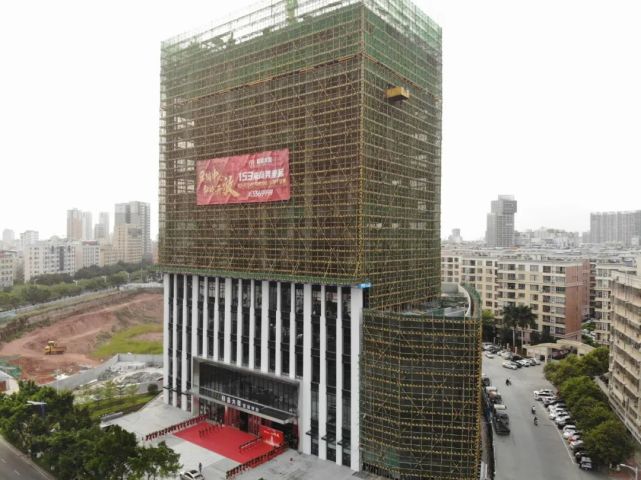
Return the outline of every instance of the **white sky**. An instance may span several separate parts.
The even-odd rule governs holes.
[[[499,194],[514,194],[518,201],[517,230],[545,226],[581,231],[589,228],[589,211],[641,209],[641,2],[634,0],[417,0],[417,4],[443,27],[443,71],[444,99],[442,169],[442,235],[459,226],[465,239],[482,237],[491,200]],[[75,207],[93,212],[96,223],[98,211],[110,211],[113,226],[113,203],[135,200],[150,202],[152,210],[152,238],[157,230],[159,80],[160,40],[200,27],[254,2],[245,0],[231,2],[184,0],[146,2],[117,0],[107,2],[43,1],[0,2],[0,229],[39,230],[42,238],[66,234],[66,210]]]

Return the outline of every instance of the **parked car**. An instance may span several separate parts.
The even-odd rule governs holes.
[[[578,430],[577,430],[567,438],[569,442],[580,440],[582,440],[582,432]]]
[[[561,429],[567,424],[573,421],[571,417],[569,415],[566,415],[558,417],[554,420],[558,428]]]
[[[533,391],[535,401],[536,400],[541,400],[542,398],[540,397],[545,396],[553,396],[554,392],[550,389],[540,389],[542,390],[537,390]]]
[[[204,478],[202,474],[197,470],[190,470],[188,471],[180,472],[180,479],[183,480],[204,480]]]
[[[518,366],[514,363],[510,361],[504,361],[503,363],[502,361],[502,366],[509,369],[516,370],[518,369]]]
[[[512,353],[508,351],[503,351],[505,352],[500,353],[500,355],[503,359],[507,360],[511,360],[513,356],[513,354]]]
[[[529,361],[528,361],[524,359],[519,359],[521,360],[516,360],[516,363],[521,366],[524,367],[529,367],[530,365]]]
[[[485,357],[491,359],[496,357],[496,355],[488,351],[487,350],[484,354]]]
[[[568,430],[577,430],[578,428],[573,424],[569,424],[565,426],[564,425],[563,432],[564,432]]]
[[[582,440],[578,440],[570,443],[570,448],[571,448],[573,452],[575,452],[584,447],[584,443]]]
[[[551,396],[547,396],[543,397],[542,402],[545,407],[547,407],[552,404],[552,402],[558,400],[558,397],[555,395]]]
[[[579,467],[584,470],[589,471],[593,470],[593,466],[591,458],[586,456],[582,456],[579,462]]]
[[[527,359],[530,363],[532,366],[539,365],[540,365],[540,361],[533,357],[527,357]]]
[[[581,458],[587,456],[589,456],[589,453],[583,448],[579,448],[572,454],[574,454],[574,458],[576,462],[576,463],[580,463]]]

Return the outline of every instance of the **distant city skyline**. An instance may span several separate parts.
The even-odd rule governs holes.
[[[460,228],[464,240],[481,239],[485,235],[487,207],[498,194],[510,193],[520,201],[514,227],[518,231],[546,227],[582,232],[589,231],[591,212],[637,210],[641,207],[632,194],[637,188],[641,149],[638,139],[638,113],[641,109],[641,67],[635,62],[641,33],[637,26],[641,5],[631,1],[580,0],[525,2],[502,0],[475,1],[419,0],[414,2],[443,27],[443,123],[441,237],[446,238],[453,228]],[[174,1],[160,0],[153,6],[115,0],[107,5],[72,2],[6,2],[0,5],[0,49],[7,74],[0,77],[1,127],[6,142],[0,186],[0,229],[38,230],[43,238],[66,235],[66,211],[74,207],[91,212],[95,220],[101,211],[113,212],[114,204],[134,199],[151,204],[151,238],[156,240],[158,228],[158,172],[159,47],[161,40],[221,19],[255,1],[239,0],[228,5],[204,0],[185,0],[178,9]],[[43,70],[47,72],[46,88],[41,88]],[[593,101],[607,92],[608,101]]]

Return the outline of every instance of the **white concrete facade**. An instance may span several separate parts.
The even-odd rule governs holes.
[[[164,320],[165,382],[164,401],[197,414],[197,392],[199,381],[193,374],[193,358],[198,357],[278,378],[299,380],[298,425],[298,447],[301,452],[318,456],[360,471],[359,444],[359,367],[361,323],[364,300],[363,289],[350,286],[328,286],[259,280],[210,277],[188,274],[164,274]],[[350,339],[346,348],[343,343],[344,328],[348,328]],[[343,392],[348,393],[349,412],[344,411]],[[335,352],[327,351],[330,343]],[[349,353],[349,361],[344,358],[344,353]],[[344,439],[344,432],[349,432],[349,437]],[[347,360],[350,370],[345,372]],[[333,421],[332,432],[328,427]]]

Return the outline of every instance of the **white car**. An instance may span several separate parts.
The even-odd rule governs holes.
[[[485,357],[490,359],[495,358],[496,355],[490,352],[485,352]]]
[[[180,479],[183,480],[204,480],[204,478],[202,474],[197,470],[188,470],[190,471],[186,471],[180,472]]]
[[[549,389],[540,389],[542,390],[537,390],[533,391],[535,401],[536,400],[540,400],[542,396],[548,396],[550,397],[554,395],[553,391]]]
[[[501,363],[504,368],[513,369],[511,370],[516,370],[519,368],[513,362],[509,361],[506,361]]]
[[[568,439],[573,436],[576,432],[576,430],[575,429],[571,429],[565,430],[566,427],[564,427],[563,433],[562,435],[564,439]]]
[[[516,364],[517,363],[523,367],[528,367],[530,366],[530,362],[524,359],[519,359],[521,360],[516,360]]]

